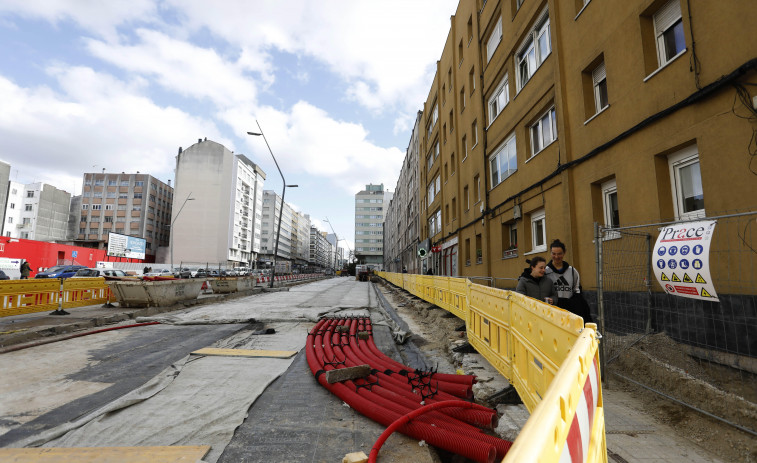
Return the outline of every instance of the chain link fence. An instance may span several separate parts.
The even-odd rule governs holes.
[[[757,211],[727,213],[697,220],[716,220],[717,224],[710,244],[709,261],[711,277],[720,302],[679,297],[666,293],[655,278],[653,249],[663,223],[607,229],[595,224],[595,240],[597,263],[597,302],[600,330],[604,337],[601,346],[604,381],[611,376],[619,376],[650,390],[727,422],[756,436],[757,424]]]

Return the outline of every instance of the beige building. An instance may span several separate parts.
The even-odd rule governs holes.
[[[170,232],[169,228],[173,201],[173,187],[148,174],[134,173],[101,173],[84,173],[80,209],[78,232],[75,241],[101,242],[106,248],[110,232],[146,239],[145,260],[153,263],[159,247],[168,247]]]
[[[557,237],[568,245],[567,259],[581,270],[585,284],[592,287],[595,273],[594,222],[615,226],[662,222],[739,210],[757,210],[757,182],[749,146],[755,131],[754,110],[757,47],[751,25],[757,14],[747,1],[691,3],[681,0],[594,1],[578,0],[525,1],[521,0],[460,1],[423,108],[419,186],[421,238],[438,247],[429,257],[436,274],[517,278],[530,255],[548,256],[547,244]],[[514,281],[500,280],[498,286],[513,287]]]
[[[384,190],[384,184],[367,184],[365,189],[355,194],[355,256],[360,264],[371,264],[377,269],[381,269],[384,261],[384,222],[387,208],[392,198],[392,193]]]

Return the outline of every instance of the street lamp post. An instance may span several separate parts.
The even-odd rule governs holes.
[[[281,203],[274,250],[273,261],[273,265],[271,275],[270,287],[273,288],[274,286],[275,273],[276,269],[277,256],[283,212],[285,193],[287,187],[298,187],[298,185],[287,185],[282,172],[274,155],[260,126],[258,121],[256,120],[260,132],[247,132],[248,135],[257,136],[262,136],[278,170],[282,179],[283,186],[282,190]],[[275,203],[274,205],[274,219],[275,217]]]
[[[170,234],[170,251],[171,271],[174,272],[173,257],[173,252],[174,230],[174,225],[184,207],[189,200],[192,200],[196,199],[191,197],[192,192],[190,192],[179,210],[174,217],[171,223]]]
[[[332,224],[331,223],[328,218],[327,216],[324,221],[328,223],[332,231],[335,236],[334,251],[335,256],[334,263],[334,270],[336,273],[337,269],[337,263],[338,243],[339,241],[338,236],[335,231]]]

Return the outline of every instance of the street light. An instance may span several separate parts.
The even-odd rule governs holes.
[[[283,212],[285,193],[287,187],[293,188],[294,187],[298,187],[298,185],[287,185],[282,172],[262,130],[257,120],[256,120],[260,133],[247,131],[247,135],[258,136],[262,136],[280,174],[281,175],[283,187],[282,192],[282,197],[276,236],[273,260],[273,265],[271,275],[270,287],[273,288],[274,284],[276,266],[277,256]],[[275,203],[274,205],[274,219],[275,217]]]
[[[191,198],[192,191],[190,192],[179,210],[174,217],[171,223],[170,234],[170,251],[171,271],[174,272],[173,259],[173,252],[174,230],[174,225],[184,207],[189,200],[193,200],[196,198]]]

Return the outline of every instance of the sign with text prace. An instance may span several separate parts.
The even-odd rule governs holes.
[[[118,234],[109,232],[107,255],[116,257],[120,257],[140,259],[145,259],[146,247],[146,241],[145,239]]]
[[[710,273],[709,266],[709,249],[716,221],[701,221],[672,225],[661,228],[653,252],[653,266],[656,278],[668,294],[685,297],[711,301],[718,301]]]

